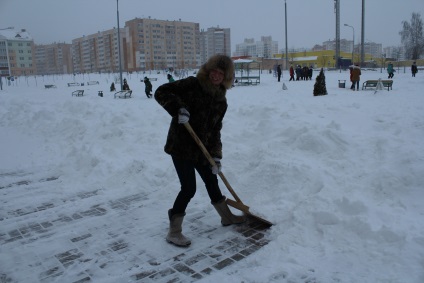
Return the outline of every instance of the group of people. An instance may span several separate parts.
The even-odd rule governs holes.
[[[153,94],[152,95],[153,88],[152,84],[149,78],[148,77],[144,77],[143,81],[145,85],[145,93],[147,97],[148,98],[152,98]],[[130,90],[130,88],[128,84],[126,79],[123,80],[122,90]],[[116,91],[115,83],[113,81],[110,87],[110,88],[110,90],[111,92]],[[172,75],[170,74],[167,75],[168,82],[173,82],[175,81]]]
[[[152,94],[153,87],[151,81],[150,83],[150,79],[148,77],[144,77],[143,83],[144,81],[145,85],[145,93],[148,98],[152,98],[153,95]],[[167,74],[168,83],[169,82],[173,82],[175,81],[172,75],[171,74]]]
[[[395,71],[392,63],[390,61],[387,68],[388,76],[389,79],[394,77],[394,73]],[[412,77],[416,77],[415,76],[418,71],[418,70],[415,60],[411,66],[411,69]]]
[[[293,65],[291,65],[289,71],[290,77],[289,81],[300,80],[312,80],[313,68],[311,65],[310,67],[304,66],[303,68],[299,65],[296,66],[296,69],[293,68]],[[281,65],[277,65],[274,70],[277,77],[278,82],[280,82],[282,76],[282,72]],[[294,75],[296,74],[296,80],[294,76]]]
[[[309,66],[300,67],[302,66],[298,65],[294,69],[292,64],[289,69],[290,77],[289,81],[294,81],[295,79],[294,75],[296,75],[296,81],[303,80],[312,80],[313,70],[313,66],[307,67]]]
[[[355,86],[358,91],[359,91],[359,84],[361,73],[360,67],[357,64],[350,66],[350,81],[352,82],[351,89],[355,91]],[[392,62],[389,62],[387,68],[388,78],[391,79],[395,76],[394,75],[395,70],[393,66]],[[411,69],[412,77],[416,77],[415,76],[418,71],[418,70],[415,60],[411,66]]]
[[[290,77],[289,81],[292,81],[297,80],[295,81],[304,80],[312,80],[313,72],[313,66],[308,67],[308,66],[301,67],[300,65],[297,65],[295,69],[291,64],[289,71]],[[277,75],[278,82],[280,82],[282,74],[282,72],[281,65],[277,65],[275,71],[276,77]],[[295,77],[296,74],[296,79]]]

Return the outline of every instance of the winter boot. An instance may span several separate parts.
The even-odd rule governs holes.
[[[214,207],[217,211],[218,213],[221,217],[221,223],[223,226],[227,226],[233,224],[240,224],[245,222],[246,220],[245,216],[237,216],[232,213],[229,208],[226,202],[226,198],[224,197],[221,201],[214,203],[212,203]]]
[[[169,231],[166,237],[166,239],[168,242],[173,244],[177,246],[186,247],[190,245],[191,243],[190,239],[186,238],[181,232],[182,232],[182,224],[185,214],[185,213],[176,214],[172,214],[172,209],[169,209],[168,214],[170,221],[170,226]]]

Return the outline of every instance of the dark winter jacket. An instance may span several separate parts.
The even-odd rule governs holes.
[[[145,88],[145,93],[146,93],[150,94],[152,91],[152,85],[150,81],[147,77],[144,78]]]
[[[277,75],[280,76],[281,76],[282,71],[280,66],[278,64],[277,69]]]
[[[387,72],[390,74],[394,72],[393,65],[394,64],[389,63],[387,68]]]
[[[412,64],[411,68],[411,72],[414,74],[416,74],[418,71],[417,65],[416,64]]]
[[[188,132],[184,125],[178,123],[178,110],[183,107],[187,109],[190,114],[189,122],[193,129],[207,149],[212,157],[222,158],[222,147],[220,131],[222,127],[222,121],[227,109],[226,89],[223,85],[215,86],[209,80],[208,73],[201,68],[196,77],[191,77],[162,85],[155,91],[155,98],[158,102],[172,117],[169,129],[166,143],[164,149],[166,153],[178,158],[191,160],[196,163],[207,164],[208,162],[198,146]],[[229,78],[227,84],[232,82],[233,77],[231,72],[231,78]]]
[[[302,67],[301,69],[300,65],[298,65],[295,70],[296,76],[299,77],[302,75]]]
[[[302,68],[303,74],[305,77],[308,76],[309,70],[310,69],[306,66],[305,66]]]

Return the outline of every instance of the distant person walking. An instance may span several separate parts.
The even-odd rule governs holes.
[[[388,76],[389,80],[391,78],[393,78],[394,74],[394,70],[393,65],[390,61],[387,68]]]
[[[295,80],[294,77],[294,70],[293,65],[291,65],[289,70],[290,74],[290,78],[289,81],[294,81]]]
[[[175,80],[171,74],[167,74],[168,83],[169,82],[174,82]]]
[[[358,92],[359,90],[359,85],[361,73],[361,69],[360,68],[357,64],[352,67],[351,76],[352,85],[351,88],[354,92],[355,88],[355,84]]]
[[[297,65],[296,70],[295,68],[296,77],[296,81],[299,81],[301,77],[302,71],[302,69],[300,65]]]
[[[302,78],[302,80],[308,80],[308,76],[309,70],[308,66],[304,66],[302,69],[302,75],[303,73]]]
[[[418,71],[418,69],[416,63],[417,62],[413,62],[412,66],[411,67],[412,77],[416,77],[415,76]]]
[[[144,77],[145,89],[145,93],[147,97],[147,98],[151,98],[152,96],[152,85],[149,79],[150,78]]]
[[[308,74],[309,80],[312,80],[313,72],[313,66],[311,65],[308,71]]]
[[[281,65],[278,65],[277,68],[277,74],[278,82],[280,82],[281,74],[282,74]]]

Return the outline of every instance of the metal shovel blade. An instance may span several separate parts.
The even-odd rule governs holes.
[[[228,205],[233,207],[244,212],[247,217],[268,227],[273,225],[271,222],[251,213],[248,206],[247,206],[242,202],[229,183],[222,172],[218,174],[221,179],[228,189],[235,200],[232,200],[227,198],[226,202]],[[212,166],[216,166],[215,162],[197,135],[194,131],[188,122],[183,124],[184,125],[199,147]]]

